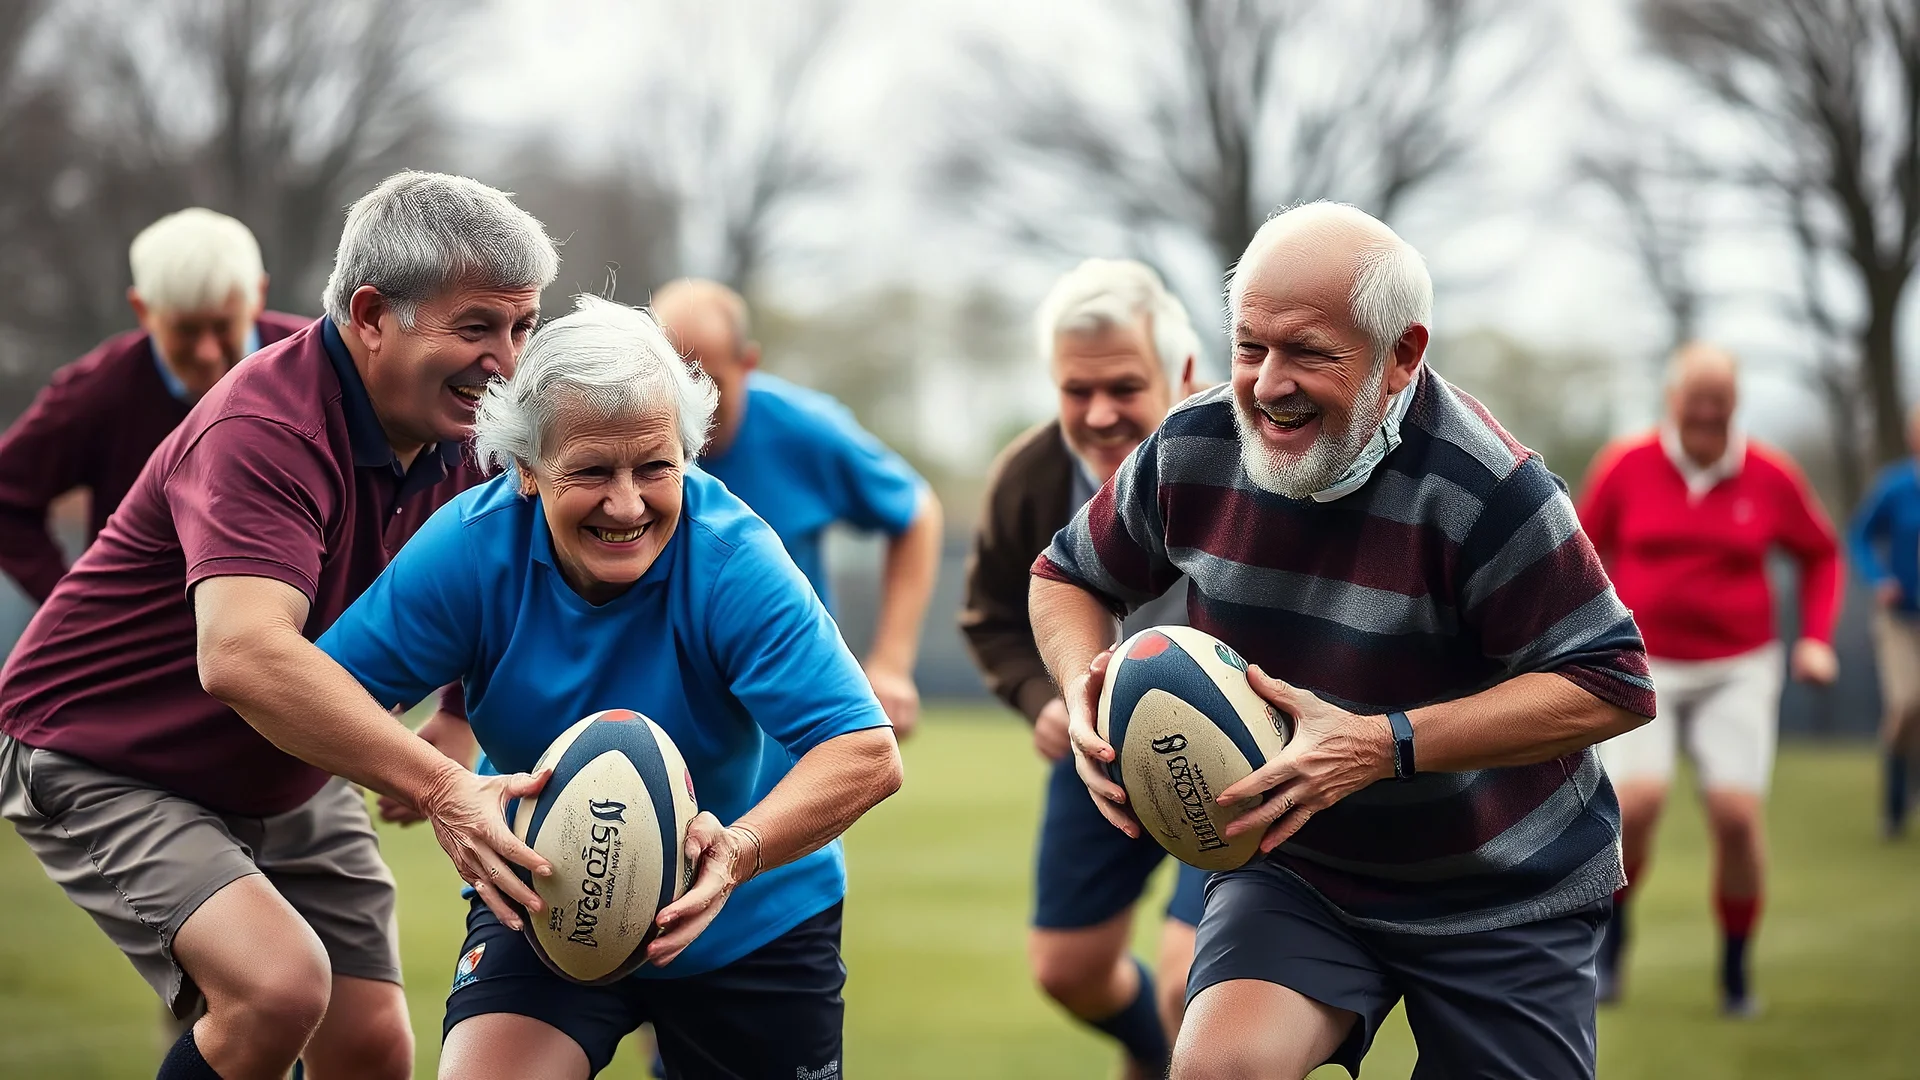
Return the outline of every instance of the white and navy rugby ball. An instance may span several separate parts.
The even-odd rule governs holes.
[[[1181,626],[1159,626],[1140,631],[1119,645],[1109,663],[1098,707],[1097,731],[1115,750],[1115,760],[1107,765],[1108,774],[1126,790],[1129,804],[1145,830],[1180,861],[1205,870],[1225,870],[1245,865],[1258,850],[1259,830],[1228,840],[1224,829],[1245,807],[1221,807],[1215,796],[1255,770],[1285,746],[1291,734],[1291,719],[1260,697],[1248,683],[1246,662],[1228,646],[1203,631]]]
[[[548,910],[525,919],[525,934],[543,961],[557,974],[576,982],[599,986],[625,977],[644,962],[646,946],[656,934],[656,914],[687,891],[693,870],[683,851],[688,825],[698,811],[691,775],[672,740],[658,725],[635,711],[614,709],[595,713],[568,727],[539,758],[533,772],[551,768],[554,773],[536,798],[519,800],[511,822],[515,835],[552,863],[552,876],[531,879]]]

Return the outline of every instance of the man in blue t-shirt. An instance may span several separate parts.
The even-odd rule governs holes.
[[[1909,416],[1908,440],[1916,456],[1886,466],[1854,517],[1848,535],[1852,565],[1874,591],[1877,604],[1873,627],[1883,705],[1882,740],[1886,755],[1883,831],[1890,839],[1903,833],[1909,802],[1909,762],[1920,753],[1920,407]]]
[[[862,664],[874,692],[901,738],[912,732],[920,703],[912,674],[923,617],[936,579],[940,555],[941,511],[932,491],[905,461],[859,425],[850,412],[833,398],[757,371],[761,346],[751,338],[746,302],[733,290],[709,280],[677,279],[654,295],[652,310],[684,356],[700,366],[720,389],[719,407],[699,466],[724,484],[769,524],[830,611],[834,608],[822,552],[826,528],[837,522],[889,537],[873,641]]]

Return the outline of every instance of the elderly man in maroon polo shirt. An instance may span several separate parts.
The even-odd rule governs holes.
[[[125,496],[155,447],[187,416],[190,407],[245,356],[294,333],[311,320],[263,309],[267,280],[258,243],[246,224],[204,208],[188,208],[160,218],[137,235],[128,252],[133,281],[127,295],[141,329],[116,335],[60,371],[0,439],[0,568],[37,604],[45,601],[67,565],[48,527],[48,507],[58,497],[82,486],[90,491],[86,541],[90,543]]]
[[[323,301],[328,316],[259,353],[212,389],[161,446],[99,538],[54,589],[0,674],[0,808],[67,894],[93,917],[179,1016],[204,997],[208,1012],[177,1041],[158,1071],[162,1080],[281,1077],[299,1057],[313,1079],[410,1077],[413,1045],[400,979],[391,881],[354,780],[422,806],[469,880],[495,870],[503,854],[534,867],[539,858],[513,842],[499,816],[507,797],[536,789],[532,777],[479,777],[455,766],[422,739],[373,739],[354,729],[314,730],[302,718],[347,675],[311,645],[433,511],[479,478],[461,451],[486,381],[511,372],[559,258],[542,226],[501,192],[464,178],[411,171],[389,178],[350,209]],[[501,889],[538,909],[537,899],[515,879]]]

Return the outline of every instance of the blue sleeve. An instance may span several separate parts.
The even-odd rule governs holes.
[[[1878,550],[1878,542],[1884,538],[1889,525],[1887,513],[1892,501],[1892,491],[1896,477],[1890,473],[1884,474],[1854,516],[1848,531],[1848,542],[1851,561],[1863,580],[1871,586],[1892,579],[1893,574]]]
[[[460,499],[439,509],[403,547],[387,568],[317,641],[317,645],[350,673],[383,705],[414,704],[441,686],[462,679],[472,668],[478,645],[480,614],[477,587],[460,512]]]
[[[710,649],[732,692],[758,726],[796,757],[835,736],[889,724],[863,673],[811,586],[768,529],[737,546],[715,579],[707,606]]]
[[[895,537],[910,527],[919,509],[925,482],[903,458],[862,427],[846,408],[836,405],[818,414],[823,430],[820,443],[828,449],[837,504],[834,508],[837,517],[862,531],[879,531]]]

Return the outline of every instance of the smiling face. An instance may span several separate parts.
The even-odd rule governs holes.
[[[1349,302],[1360,252],[1351,238],[1336,236],[1309,243],[1278,241],[1250,257],[1234,313],[1234,352],[1231,376],[1243,462],[1252,481],[1263,489],[1292,498],[1304,498],[1331,485],[1359,456],[1382,422],[1389,397],[1409,384],[1424,352],[1425,328],[1413,327],[1377,362],[1370,338],[1353,320]]]
[[[417,306],[412,327],[401,327],[390,307],[380,305],[374,328],[356,325],[369,353],[364,378],[377,415],[396,449],[464,439],[469,436],[480,396],[492,376],[509,377],[539,314],[538,289],[456,286]],[[356,324],[360,319],[360,297],[356,293]]]
[[[665,408],[622,419],[606,420],[585,409],[563,412],[538,465],[521,467],[523,491],[539,495],[559,570],[571,588],[590,603],[603,604],[624,593],[649,570],[671,537],[680,518],[685,460],[673,411]]]
[[[134,289],[129,291],[129,299],[143,329],[150,335],[162,360],[195,401],[204,395],[244,357],[246,344],[262,306],[264,284],[253,294],[235,290],[222,305],[182,310],[148,306]]]
[[[1724,457],[1730,445],[1732,421],[1737,407],[1737,365],[1730,353],[1705,345],[1688,346],[1676,359],[1668,391],[1668,414],[1684,453],[1696,465],[1703,468],[1713,465]]]
[[[1111,478],[1125,459],[1164,418],[1171,402],[1168,381],[1158,359],[1146,318],[1130,324],[1111,325],[1084,332],[1064,332],[1055,336],[1051,373],[1059,393],[1060,420],[1067,443],[1102,483]]]

